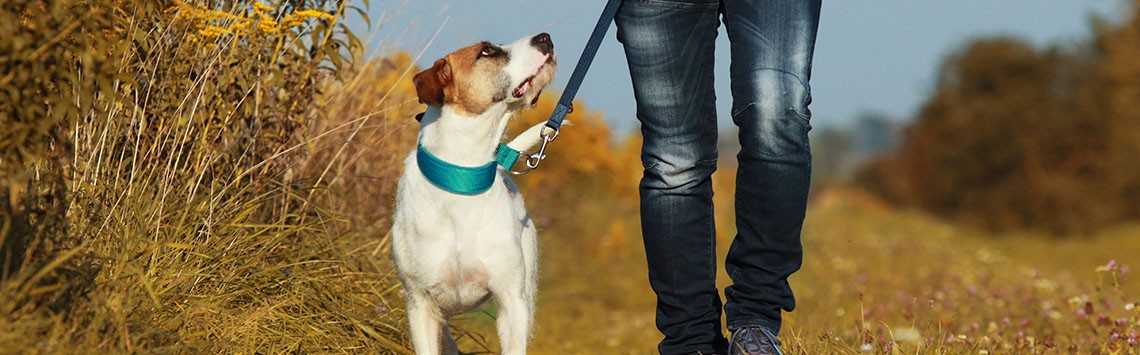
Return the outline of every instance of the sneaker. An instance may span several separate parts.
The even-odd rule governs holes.
[[[746,327],[735,330],[732,334],[729,347],[729,355],[784,355],[779,348],[781,344],[777,338],[769,331],[761,327]]]

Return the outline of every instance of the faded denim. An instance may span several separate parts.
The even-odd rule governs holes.
[[[648,260],[650,284],[657,295],[657,328],[666,336],[659,346],[661,354],[725,352],[727,345],[721,330],[721,302],[715,282],[716,264],[711,175],[716,169],[717,131],[713,70],[715,37],[723,19],[731,44],[732,121],[739,127],[742,150],[738,154],[736,217],[738,233],[731,245],[725,267],[734,283],[725,290],[727,300],[723,307],[730,331],[747,326],[761,326],[777,335],[781,324],[781,310],[792,311],[796,302],[786,278],[799,269],[803,259],[800,238],[810,180],[811,158],[807,133],[810,129],[810,75],[821,0],[625,0],[615,20],[629,65],[644,142],[641,154],[645,173],[639,187],[643,236]]]

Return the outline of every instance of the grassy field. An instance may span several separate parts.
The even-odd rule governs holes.
[[[13,89],[0,93],[0,333],[0,353],[410,353],[399,285],[389,261],[387,236],[401,162],[414,146],[417,125],[411,117],[420,110],[411,81],[415,59],[404,52],[368,61],[359,60],[359,43],[340,22],[347,8],[310,0],[313,11],[246,0],[212,8],[199,2],[150,3],[96,0],[75,4],[14,0],[4,4],[0,25],[19,40],[0,41],[13,59],[0,78]],[[1140,284],[1128,269],[1140,260],[1140,224],[1116,226],[1092,236],[1061,238],[1031,234],[991,235],[889,206],[857,189],[816,188],[803,237],[806,252],[803,270],[792,278],[800,308],[787,315],[783,340],[791,353],[1140,353]],[[601,116],[580,102],[541,170],[517,179],[540,231],[541,274],[536,331],[529,350],[538,354],[649,354],[659,341],[638,227],[636,187],[640,173],[638,137],[615,137]],[[455,319],[464,352],[494,353],[493,304]],[[718,233],[722,258],[732,237],[732,164],[724,163],[715,180]],[[557,93],[549,93],[514,122],[514,130],[545,119]]]
[[[812,203],[804,233],[805,267],[790,280],[798,296],[798,310],[787,314],[783,339],[790,353],[950,353],[954,354],[1003,353],[1140,353],[1140,311],[1135,308],[1140,287],[1128,270],[1140,254],[1140,226],[1123,226],[1084,240],[1060,240],[1039,236],[995,236],[962,229],[917,213],[893,210],[857,190],[832,189],[818,192]],[[587,252],[611,237],[604,233],[581,235],[548,230],[543,233],[543,277],[540,291],[538,322],[532,352],[543,354],[584,354],[588,353],[651,354],[659,338],[653,323],[654,298],[648,288],[643,252],[637,239],[628,240],[623,251],[602,257]],[[728,238],[721,238],[721,258],[727,250]],[[721,287],[730,282],[721,270]],[[636,221],[636,215],[626,215],[629,221]]]
[[[783,339],[789,352],[808,354],[831,353],[1045,353],[1126,354],[1140,352],[1140,310],[1136,309],[1140,286],[1128,269],[1140,259],[1140,225],[1122,225],[1092,236],[1068,238],[1027,233],[996,235],[953,225],[918,212],[898,210],[857,189],[825,188],[815,191],[804,230],[805,267],[791,279],[799,303],[797,311],[786,314]],[[607,198],[572,207],[583,226],[571,227],[554,223],[540,232],[542,273],[536,331],[531,350],[540,354],[652,354],[660,337],[654,326],[654,296],[648,287],[643,250],[638,238],[636,203],[628,198]],[[716,178],[719,250],[722,262],[732,235],[731,173],[720,172]],[[457,324],[478,334],[465,342],[469,350],[495,349],[494,329],[488,309],[463,316]],[[607,189],[636,191],[636,179],[615,179]],[[530,204],[540,220],[554,208],[541,199]],[[722,288],[730,283],[722,268],[718,282]]]

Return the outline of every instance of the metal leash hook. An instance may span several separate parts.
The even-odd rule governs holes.
[[[550,134],[546,133],[546,129],[550,126],[544,126],[540,134],[542,138],[542,142],[538,151],[536,154],[529,156],[526,162],[527,166],[532,170],[538,167],[542,160],[546,159],[545,151],[549,143],[554,141],[557,138],[559,131],[552,129]]]
[[[519,171],[510,170],[509,172],[513,175],[523,175],[537,168],[543,160],[547,158],[545,151],[549,143],[554,141],[557,138],[559,131],[555,129],[551,129],[551,133],[547,133],[547,128],[551,128],[548,126],[544,126],[540,134],[542,138],[541,144],[537,152],[529,154],[525,153],[520,153],[520,155],[525,156],[525,163],[527,169]]]

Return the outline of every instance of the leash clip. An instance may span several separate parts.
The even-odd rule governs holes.
[[[529,154],[525,153],[519,153],[525,157],[525,161],[526,169],[518,171],[509,170],[507,171],[513,175],[523,175],[537,168],[543,160],[547,158],[545,151],[549,143],[554,141],[557,138],[559,131],[555,129],[551,129],[551,133],[547,133],[547,128],[551,128],[548,126],[544,126],[540,134],[542,141],[540,146],[537,152]]]

